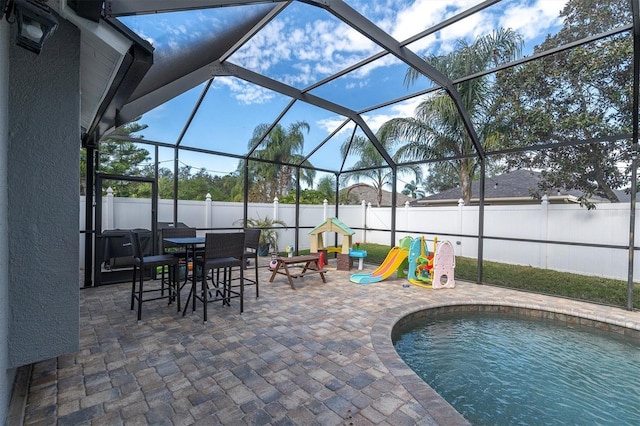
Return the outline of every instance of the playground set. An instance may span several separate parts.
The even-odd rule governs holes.
[[[368,284],[382,281],[390,277],[395,273],[398,278],[406,278],[411,284],[422,287],[435,289],[454,288],[455,284],[454,276],[455,262],[454,250],[452,244],[448,241],[439,241],[435,237],[433,241],[433,251],[429,252],[424,236],[414,238],[407,236],[400,240],[399,245],[392,248],[381,265],[371,273],[356,273],[350,276],[350,281],[359,284]],[[318,265],[321,270],[326,265],[328,253],[336,253],[337,261],[337,270],[349,271],[352,267],[353,259],[358,259],[358,269],[363,270],[363,261],[367,254],[366,250],[352,249],[352,238],[355,232],[337,218],[329,218],[309,232],[311,236],[310,247],[310,254],[319,253]],[[342,235],[342,247],[325,247],[323,237],[325,232],[333,232]]]
[[[449,241],[439,241],[435,237],[433,242],[434,252],[429,252],[424,236],[417,238],[407,236],[400,240],[400,245],[392,248],[381,265],[371,273],[357,273],[350,276],[350,281],[359,284],[368,284],[382,281],[390,277],[395,273],[398,278],[406,278],[411,284],[422,287],[436,289],[455,288],[454,272],[455,266],[455,259],[453,247]]]

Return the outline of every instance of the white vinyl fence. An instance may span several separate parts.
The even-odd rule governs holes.
[[[628,250],[630,207],[628,203],[600,204],[593,211],[574,204],[549,204],[544,200],[538,205],[484,206],[484,237],[483,256],[485,260],[626,280],[628,272]],[[478,253],[479,208],[475,206],[435,207],[412,207],[408,205],[396,209],[396,241],[407,235],[414,237],[424,235],[430,242],[433,237],[451,241],[458,256],[476,258]],[[209,229],[237,228],[242,226],[243,203],[215,202],[209,198],[205,201],[179,201],[177,221],[199,229],[202,236]],[[388,207],[376,208],[364,203],[360,205],[339,206],[338,218],[355,231],[354,241],[391,244],[392,209]],[[151,201],[147,199],[118,198],[109,193],[103,199],[102,230],[141,228],[151,229]],[[268,217],[284,221],[289,227],[278,232],[280,250],[295,243],[296,232],[295,228],[296,206],[289,204],[279,204],[277,199],[272,203],[248,203],[249,218]],[[310,247],[309,230],[323,222],[326,218],[335,217],[335,205],[300,205],[298,238],[301,251]],[[158,222],[173,222],[173,200],[158,200]],[[325,237],[326,245],[341,244],[341,237],[329,232]],[[81,197],[80,227],[84,229],[85,198]],[[80,269],[84,267],[84,235],[81,234]],[[635,261],[634,282],[640,278],[640,269]],[[542,241],[547,243],[520,241],[520,239]],[[606,247],[593,247],[589,245],[601,245]]]

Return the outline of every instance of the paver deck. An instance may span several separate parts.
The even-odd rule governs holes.
[[[328,271],[326,285],[317,285],[317,277],[301,278],[296,281],[297,291],[290,290],[286,279],[269,283],[270,270],[261,267],[260,299],[256,299],[254,287],[247,287],[244,314],[239,314],[237,307],[210,306],[209,323],[202,324],[202,307],[184,318],[163,300],[143,306],[143,319],[139,323],[129,307],[129,283],[81,290],[81,347],[78,352],[35,364],[32,370],[24,421],[25,425],[210,425],[214,424],[341,425],[447,425],[466,424],[465,420],[409,369],[395,353],[391,340],[391,328],[401,317],[421,309],[443,305],[489,303],[548,309],[640,329],[640,313],[539,295],[459,282],[454,290],[431,290],[409,285],[405,279],[392,279],[369,285],[352,284],[349,279],[350,272]]]

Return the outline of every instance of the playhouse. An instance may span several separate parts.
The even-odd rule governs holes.
[[[327,252],[337,252],[337,270],[350,270],[350,263],[349,250],[352,244],[352,236],[356,233],[354,231],[337,218],[327,218],[324,222],[317,226],[309,232],[310,238],[310,253]],[[342,243],[341,248],[337,247],[325,247],[322,234],[326,232],[333,232],[342,235]]]

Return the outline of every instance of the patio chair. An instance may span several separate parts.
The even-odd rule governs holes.
[[[168,299],[169,304],[176,299],[178,312],[181,310],[180,295],[177,279],[179,259],[171,254],[151,255],[144,255],[141,247],[140,236],[138,232],[134,231],[130,231],[130,239],[134,266],[133,271],[131,298],[131,310],[133,310],[137,300],[137,319],[141,321],[142,308],[142,304],[149,301],[163,299]],[[151,288],[144,289],[144,272],[146,268],[156,268],[160,266],[164,270],[165,266],[168,266],[168,273],[169,277],[167,294],[165,294],[164,287],[164,280],[161,280],[159,288],[156,284]],[[151,293],[150,297],[144,296]]]
[[[203,255],[195,258],[194,269],[198,277],[193,282],[190,295],[192,299],[192,310],[195,312],[196,300],[203,302],[203,321],[207,323],[207,306],[209,302],[222,301],[223,305],[229,306],[232,298],[240,298],[240,313],[243,313],[244,279],[243,255],[245,234],[237,231],[232,233],[207,233],[205,237],[205,246]],[[239,271],[239,286],[232,286],[232,277],[234,269]],[[199,281],[201,285],[200,290],[196,289]],[[182,313],[185,314],[187,305]],[[211,279],[211,288],[208,284]]]
[[[254,279],[247,278],[247,276],[244,277],[245,285],[255,285],[256,291],[256,299],[259,295],[258,250],[261,230],[256,228],[248,228],[244,230],[245,237],[244,240],[243,267],[246,267],[246,262],[251,259],[254,259],[254,270],[255,272]]]

